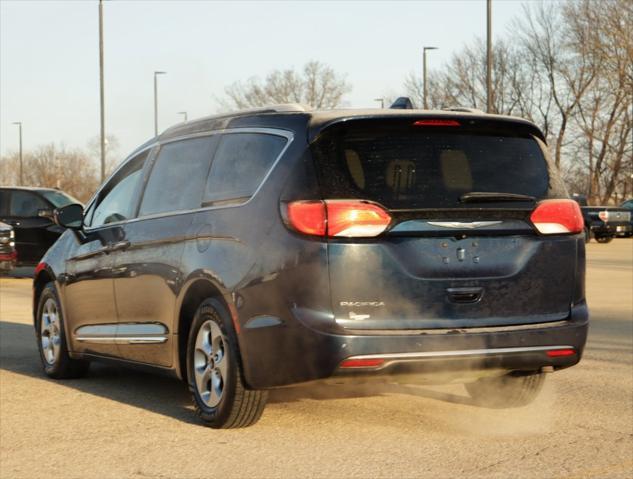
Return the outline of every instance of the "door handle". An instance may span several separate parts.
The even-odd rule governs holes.
[[[126,250],[130,245],[130,241],[124,240],[113,244],[109,245],[107,249],[110,254],[110,252],[121,251]]]

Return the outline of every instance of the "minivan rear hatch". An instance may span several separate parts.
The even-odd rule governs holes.
[[[338,237],[328,239],[329,268],[332,306],[338,324],[345,328],[359,330],[462,328],[542,323],[562,320],[568,316],[573,295],[577,256],[575,237],[570,235],[539,235],[529,217],[541,199],[567,197],[556,171],[549,163],[546,147],[538,130],[528,123],[453,116],[444,117],[388,117],[349,119],[328,125],[314,138],[311,147],[323,200],[360,200],[370,202],[385,210],[391,218],[388,228],[377,237]]]

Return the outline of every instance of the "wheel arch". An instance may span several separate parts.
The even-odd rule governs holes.
[[[36,322],[37,310],[40,296],[45,286],[50,282],[55,282],[56,278],[53,272],[46,263],[39,263],[36,268],[33,283],[33,301],[32,305],[33,321],[34,326]]]
[[[175,355],[175,370],[179,377],[186,380],[187,375],[186,368],[186,354],[189,331],[196,311],[201,303],[207,299],[213,298],[221,302],[229,314],[238,337],[238,345],[240,328],[236,309],[233,303],[232,295],[216,280],[203,273],[199,273],[192,276],[184,285],[176,309],[178,313],[176,319],[174,333],[177,337]]]

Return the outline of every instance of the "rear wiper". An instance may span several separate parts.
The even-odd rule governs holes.
[[[535,202],[536,198],[531,196],[520,194],[500,192],[470,192],[462,195],[459,199],[460,202],[467,203],[501,202],[526,201]]]

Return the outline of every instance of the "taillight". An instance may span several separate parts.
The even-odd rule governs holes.
[[[328,236],[351,237],[373,237],[378,235],[385,231],[391,221],[391,217],[383,208],[376,204],[368,202],[337,200],[326,200],[327,220],[327,232]]]
[[[9,253],[0,253],[0,261],[9,261],[16,260],[17,258],[17,251],[14,250],[13,252]]]
[[[584,230],[584,222],[581,210],[577,202],[567,199],[561,199],[559,200],[545,200],[538,203],[536,209],[532,212],[530,219],[540,234],[561,234],[578,233]]]
[[[560,357],[571,356],[575,354],[575,350],[570,348],[571,349],[564,349],[550,350],[546,352],[547,356],[552,358],[556,357]]]
[[[310,235],[326,236],[326,211],[324,201],[296,201],[288,204],[287,214],[290,225],[299,232]]]
[[[344,369],[357,368],[376,368],[382,366],[385,362],[385,360],[381,358],[351,358],[345,360],[341,362],[340,367]]]
[[[418,120],[413,123],[414,126],[449,126],[451,127],[460,126],[460,124],[457,120],[445,119],[427,119],[423,120]]]
[[[287,215],[290,225],[298,232],[311,235],[334,237],[376,237],[385,231],[391,222],[391,217],[388,212],[378,204],[366,201],[352,200],[326,200],[324,201],[298,201],[289,203],[287,209]]]

